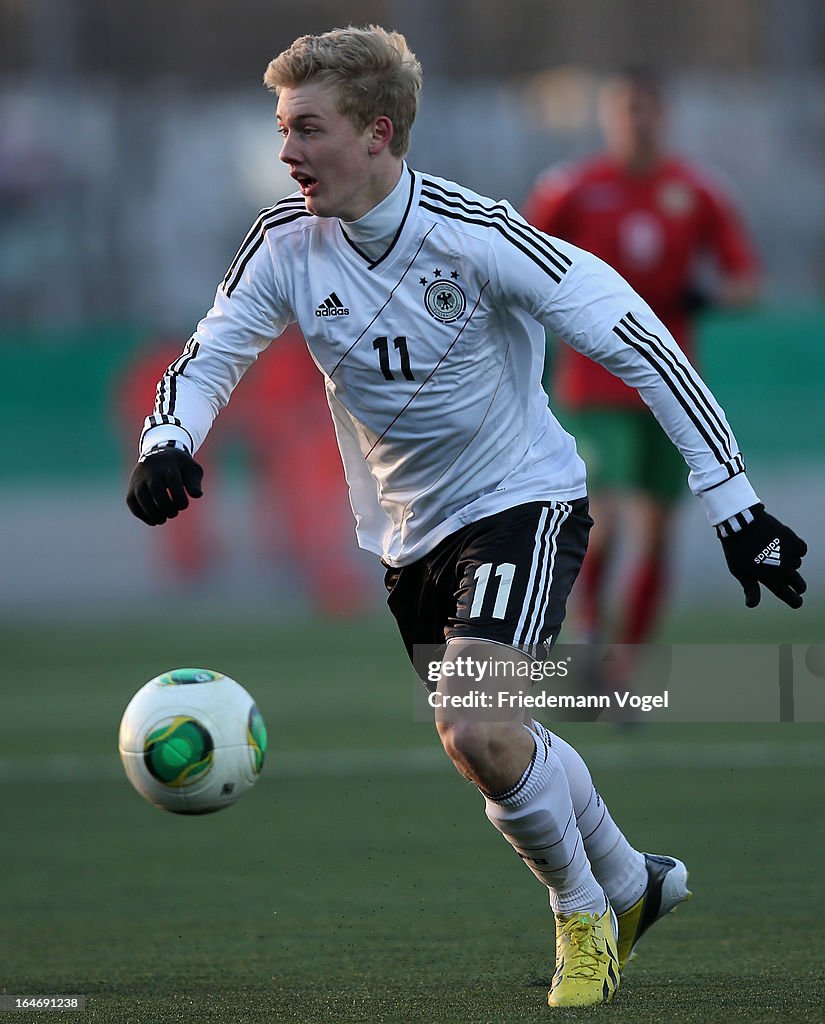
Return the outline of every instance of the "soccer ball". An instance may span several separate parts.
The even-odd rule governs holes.
[[[204,669],[182,668],[159,675],[145,684],[129,702],[119,726],[119,752],[127,777],[139,794],[159,808],[181,814],[203,814],[226,808],[251,788],[257,780],[264,764],[267,742],[266,727],[251,695],[236,681],[220,673]]]

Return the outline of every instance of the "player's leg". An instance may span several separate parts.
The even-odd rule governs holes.
[[[580,574],[577,590],[576,618],[578,627],[586,642],[599,642],[604,635],[606,627],[606,598],[608,575],[617,541],[618,505],[616,495],[609,492],[603,492],[591,498],[591,511],[594,521],[594,525]]]
[[[618,937],[617,948],[620,970],[624,969],[637,942],[649,927],[691,896],[687,886],[687,868],[678,858],[641,853],[632,846],[615,823],[605,803],[595,788],[587,764],[570,744],[538,722],[530,721],[530,727],[552,747],[564,767],[579,830],[594,876],[605,892],[618,917]]]
[[[618,637],[620,643],[630,645],[643,643],[650,639],[660,618],[666,597],[671,543],[677,499],[686,490],[686,472],[682,457],[651,414],[645,410],[635,413],[638,457],[633,493],[627,497],[627,520],[633,532],[634,563],[624,587],[624,617]]]
[[[585,408],[568,415],[563,422],[576,438],[577,449],[587,465],[590,514],[594,522],[575,592],[575,616],[578,628],[587,642],[602,642],[608,631],[609,610],[607,598],[611,571],[615,563],[620,537],[621,515],[624,494],[637,475],[637,445],[634,429],[635,411],[610,408]]]
[[[605,913],[605,895],[593,876],[576,823],[575,814],[563,765],[548,743],[525,727],[523,711],[518,704],[510,708],[497,699],[499,693],[518,695],[519,688],[516,675],[521,661],[528,670],[533,661],[527,655],[499,644],[453,638],[446,646],[442,675],[437,687],[435,721],[443,747],[457,769],[483,792],[488,820],[499,830],[538,879],[547,887],[551,906],[557,914],[584,913]],[[462,673],[453,670],[469,664],[495,666],[488,675],[497,675],[494,682],[471,668]],[[488,706],[463,706],[457,703],[467,696],[493,698]],[[512,666],[516,673],[504,672]]]
[[[611,998],[619,983],[615,917],[586,857],[563,764],[543,736],[525,727],[522,705],[503,707],[496,698],[514,678],[513,688],[524,688],[525,677],[515,670],[536,664],[527,652],[553,643],[563,620],[567,597],[580,566],[591,521],[584,502],[520,506],[462,531],[460,549],[453,554],[455,602],[438,692],[440,698],[459,697],[471,691],[493,695],[493,709],[463,708],[440,699],[436,722],[443,745],[457,768],[477,785],[484,795],[486,816],[546,888],[556,917],[557,967],[549,997],[551,1005],[587,1005]],[[448,669],[462,660],[497,666],[487,674],[488,684],[478,670],[463,675]]]
[[[636,902],[643,892],[646,884],[644,855],[633,848],[612,818],[606,805],[594,787],[590,772],[584,760],[570,744],[535,720],[530,726],[555,752],[564,769],[584,846],[594,874],[617,913],[621,914]]]
[[[516,694],[519,687],[509,688],[500,674],[494,685],[479,686],[479,672],[470,670],[467,678],[448,670],[467,663],[530,667],[536,662],[521,652],[483,641],[454,639],[447,644],[437,694],[436,723],[444,748],[459,771],[476,784],[484,797],[486,816],[546,889],[555,918],[556,968],[548,997],[552,1006],[592,1005],[611,999],[619,985],[618,920],[592,870],[579,829],[563,763],[542,734],[525,726],[520,708],[506,712],[498,701],[492,710],[451,706],[447,700],[471,695]]]
[[[645,492],[627,496],[628,521],[633,526],[635,558],[624,587],[624,613],[618,637],[619,644],[632,645],[644,643],[653,635],[663,607],[669,567],[668,560],[673,520],[673,505]]]

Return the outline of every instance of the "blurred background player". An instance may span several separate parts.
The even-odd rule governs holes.
[[[250,369],[244,402],[227,406],[215,444],[207,445],[201,457],[210,470],[222,460],[224,447],[238,448],[249,461],[254,488],[251,504],[255,551],[269,565],[289,564],[297,573],[313,609],[330,616],[351,616],[365,612],[370,602],[366,582],[354,559],[355,543],[342,466],[318,372],[299,330],[290,326],[280,338],[277,350]],[[172,579],[185,583],[198,579],[215,568],[231,545],[222,534],[220,521],[199,503],[185,520],[179,518],[153,538],[161,570]],[[180,353],[180,342],[158,342],[142,347],[122,375],[116,395],[117,412],[125,433],[153,402],[157,381]]]
[[[630,68],[607,80],[599,96],[599,119],[605,150],[581,162],[552,168],[540,178],[527,200],[524,216],[537,227],[592,252],[614,267],[652,307],[693,361],[693,331],[697,312],[710,305],[737,309],[756,301],[759,271],[752,244],[730,197],[703,171],[665,149],[665,114],[660,80],[650,70]],[[634,644],[646,642],[655,629],[665,594],[668,553],[676,500],[686,491],[684,463],[634,389],[567,345],[560,345],[553,356],[552,388],[562,423],[574,434],[587,467],[594,527],[577,588],[577,615],[585,640]],[[605,598],[621,532],[632,531],[632,555],[619,612],[614,623]]]

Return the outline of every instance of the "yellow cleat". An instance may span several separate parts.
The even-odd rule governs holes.
[[[617,948],[617,921],[612,910],[609,906],[602,915],[581,913],[556,918],[556,968],[548,995],[548,1004],[553,1007],[586,1006],[607,1002],[614,997],[620,982]]]
[[[687,869],[681,861],[670,857],[645,854],[648,882],[644,893],[636,903],[618,917],[618,957],[619,969],[623,971],[633,954],[634,946],[650,926],[670,912],[681,902],[690,898],[692,894],[687,887]]]

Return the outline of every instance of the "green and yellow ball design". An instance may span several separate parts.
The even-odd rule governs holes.
[[[198,720],[185,716],[176,716],[172,721],[159,726],[147,735],[144,744],[144,763],[150,775],[164,785],[176,788],[185,787],[201,779],[211,770],[214,760],[214,743],[208,730]]]
[[[190,685],[217,681],[224,678],[222,674],[211,670],[198,668],[184,668],[174,670],[157,677],[156,682],[162,686]]]
[[[260,774],[265,760],[267,745],[267,732],[263,717],[254,703],[249,712],[247,735],[247,739],[253,755],[253,769],[256,775]]]

